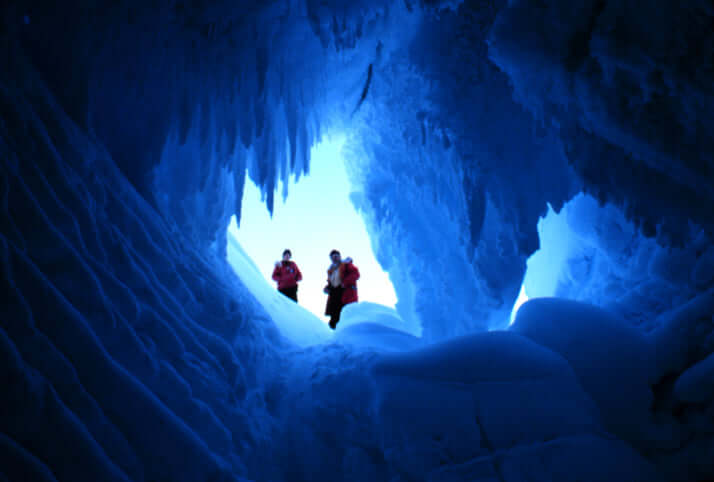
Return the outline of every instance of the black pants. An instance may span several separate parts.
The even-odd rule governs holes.
[[[287,297],[295,301],[296,302],[298,301],[297,296],[298,285],[292,287],[284,288],[277,290]]]
[[[330,316],[330,320],[329,324],[332,329],[335,329],[338,322],[339,323],[341,311],[343,307],[342,300],[342,296],[344,289],[341,287],[331,287],[329,293],[326,310],[325,314]]]

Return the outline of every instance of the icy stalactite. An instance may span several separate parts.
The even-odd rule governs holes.
[[[227,173],[240,172],[249,164],[249,176],[263,188],[269,206],[277,183],[307,172],[309,149],[328,125],[337,124],[354,108],[366,73],[380,45],[383,56],[388,56],[388,43],[398,41],[399,36],[388,33],[407,17],[419,16],[417,12],[407,13],[404,4],[389,5],[385,2],[355,3],[348,9],[338,4],[320,7],[324,12],[312,12],[312,3],[295,1],[256,8],[251,2],[212,5],[158,4],[137,7],[119,3],[102,12],[100,21],[87,21],[96,12],[92,6],[79,1],[63,11],[37,5],[23,13],[33,20],[16,31],[26,54],[35,63],[73,119],[101,139],[132,184],[151,202],[155,195],[181,228],[189,227],[186,219],[199,217],[202,211],[186,205],[184,214],[174,209],[188,189],[195,198],[211,188],[220,167]],[[165,155],[181,150],[184,165],[191,159],[193,180],[182,179],[180,192],[172,193],[166,179],[154,184],[160,174],[175,175]],[[209,241],[217,237],[216,223],[224,225],[238,203],[227,212],[219,208],[213,220],[193,228],[197,237]],[[326,46],[322,45],[315,28],[325,20],[326,24]],[[72,38],[62,35],[62,31],[74,31]]]
[[[316,14],[310,5],[293,2],[284,8],[277,5],[255,12],[255,30],[232,28],[227,30],[224,38],[195,38],[203,56],[195,59],[191,55],[178,58],[176,90],[186,92],[181,100],[165,99],[169,106],[179,103],[183,109],[174,114],[164,133],[159,132],[157,138],[165,140],[160,163],[150,170],[151,189],[167,202],[160,203],[165,214],[175,218],[179,226],[195,230],[198,239],[214,239],[223,235],[216,226],[225,226],[233,213],[240,217],[238,202],[217,199],[234,196],[227,182],[216,178],[221,167],[222,176],[248,169],[248,175],[262,190],[268,209],[272,211],[274,192],[279,182],[286,196],[289,176],[303,176],[309,168],[309,148],[322,137],[326,125],[338,130],[358,102],[364,79],[377,51],[387,58],[391,43],[400,43],[399,34],[389,32],[406,19],[418,17],[418,13],[404,14],[404,5],[382,6],[356,4],[340,13],[340,5],[334,5],[318,17],[329,22],[327,32],[316,31]],[[212,196],[220,205],[204,226],[194,222],[201,214],[201,206],[186,205],[183,200],[188,189],[194,197]],[[189,162],[199,174],[200,184],[196,185],[185,169]],[[234,183],[236,200],[241,198],[242,183]],[[162,78],[153,79],[149,73],[146,88],[157,84]],[[154,45],[156,55],[163,54],[164,46]],[[113,65],[107,65],[103,75],[112,75]],[[171,156],[181,152],[181,167]],[[172,193],[172,180],[178,180],[178,192]],[[328,35],[327,45],[323,45],[318,37]],[[230,49],[224,44],[228,41],[235,49]],[[166,73],[160,68],[159,75]]]

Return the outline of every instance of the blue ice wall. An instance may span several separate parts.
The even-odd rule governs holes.
[[[0,401],[0,473],[11,480],[28,473],[38,480],[304,480],[430,478],[434,480],[521,480],[536,474],[554,481],[574,474],[595,480],[712,479],[712,250],[712,10],[706,2],[657,2],[657,9],[634,2],[384,2],[292,1],[259,6],[252,2],[122,2],[101,6],[79,0],[0,6],[0,76],[1,236],[4,295],[0,343],[6,394]],[[340,342],[298,351],[281,338],[269,317],[225,265],[223,234],[230,215],[238,212],[245,172],[264,189],[268,206],[281,180],[308,172],[308,148],[329,128],[347,131],[355,194],[378,247],[378,258],[393,276],[402,315],[437,346],[389,356]],[[559,301],[531,303],[512,332],[472,334],[505,325],[532,253],[557,248],[536,226],[550,204],[561,221],[550,235],[573,240],[559,260],[555,295],[601,306]],[[633,377],[639,418],[628,418],[627,398],[608,397],[602,372]],[[618,371],[633,353],[646,363]],[[635,431],[618,423],[645,420]]]
[[[220,260],[175,230],[138,193],[117,168],[107,150],[70,120],[18,49],[1,71],[2,122],[0,148],[2,155],[2,250],[3,312],[0,330],[3,389],[1,426],[4,454],[1,473],[10,480],[165,480],[225,480],[245,471],[243,452],[251,439],[262,431],[253,418],[268,410],[260,387],[263,367],[282,341],[267,315],[247,291],[234,283]]]
[[[664,0],[650,3],[605,1],[568,2],[554,1],[543,4],[527,1],[510,2],[499,14],[489,35],[490,54],[496,64],[506,72],[513,85],[515,97],[538,118],[561,133],[567,157],[597,200],[613,200],[651,236],[656,233],[681,243],[687,240],[688,220],[712,230],[714,186],[711,182],[714,164],[712,109],[713,96],[711,52],[712,45],[711,6],[706,2],[681,3]]]
[[[536,224],[548,201],[558,206],[577,192],[578,180],[568,166],[561,140],[538,122],[514,100],[506,76],[489,61],[485,37],[496,11],[467,3],[456,12],[442,12],[437,19],[428,15],[420,25],[420,34],[375,75],[372,99],[352,144],[351,157],[360,207],[366,211],[378,249],[377,257],[390,272],[399,298],[398,308],[402,317],[422,323],[427,339],[438,339],[463,333],[505,326],[519,291],[527,257],[539,247]]]

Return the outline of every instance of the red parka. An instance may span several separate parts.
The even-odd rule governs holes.
[[[278,265],[276,265],[272,275],[272,279],[278,282],[278,289],[282,289],[297,286],[298,281],[302,280],[302,275],[297,265],[292,261],[283,261]]]
[[[358,294],[356,282],[360,277],[360,273],[357,267],[352,262],[350,258],[347,258],[340,266],[340,277],[342,285],[344,289],[342,296],[342,304],[345,305],[349,303],[356,302],[358,301]]]

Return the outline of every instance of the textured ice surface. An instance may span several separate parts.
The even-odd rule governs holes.
[[[579,2],[555,1],[542,5],[526,0],[518,0],[501,9],[490,33],[490,55],[512,80],[515,96],[538,118],[556,125],[562,134],[566,154],[584,181],[588,190],[600,199],[624,203],[629,214],[643,224],[650,235],[658,231],[668,237],[686,239],[686,227],[689,220],[711,227],[714,214],[710,208],[714,194],[714,186],[711,182],[714,154],[712,112],[714,93],[710,55],[713,35],[708,23],[713,15],[709,3],[696,1],[685,5],[671,0],[660,0],[645,7],[637,2],[591,1]],[[688,48],[695,38],[706,48]]]
[[[690,245],[682,246],[663,246],[651,238],[647,238],[612,204],[601,206],[592,197],[580,194],[566,203],[561,211],[556,213],[551,209],[539,222],[538,228],[541,247],[527,262],[528,269],[523,282],[529,297],[557,296],[581,301],[604,307],[646,332],[654,330],[659,324],[658,315],[693,298],[706,285],[709,250],[710,239],[702,230],[692,229]]]
[[[575,182],[557,145],[544,142],[534,130],[530,116],[513,100],[504,74],[489,62],[480,30],[464,37],[460,34],[479,20],[470,11],[462,16],[447,14],[437,20],[426,18],[410,49],[393,54],[391,63],[375,73],[371,86],[376,96],[360,111],[360,123],[354,127],[355,136],[346,147],[346,158],[351,168],[355,203],[362,210],[375,246],[375,255],[389,273],[398,296],[397,310],[407,323],[421,323],[425,340],[436,340],[462,333],[506,326],[521,285],[526,259],[537,247],[537,233],[534,228],[539,215],[545,212],[547,198],[558,205],[574,193]]]
[[[519,335],[508,332],[492,332],[458,338],[409,353],[384,356],[375,363],[378,424],[386,458],[407,476],[428,480],[525,480],[536,474],[544,480],[600,480],[606,473],[615,480],[659,480],[652,467],[629,447],[603,432],[596,406],[583,390],[566,360]]]
[[[127,182],[103,147],[82,133],[64,114],[18,55],[11,80],[3,73],[1,94],[3,107],[2,140],[3,231],[0,240],[4,302],[0,334],[4,388],[0,426],[8,453],[1,471],[13,481],[22,473],[51,473],[59,480],[235,480],[235,474],[246,471],[241,455],[260,432],[265,407],[261,387],[265,361],[283,342],[262,308],[244,287],[237,285],[223,261],[198,248],[169,225]]]
[[[709,2],[532,2],[331,1],[247,2],[120,2],[102,6],[80,0],[59,5],[49,1],[0,6],[0,249],[3,289],[0,366],[4,386],[0,404],[0,476],[14,481],[21,473],[39,480],[406,480],[657,480],[651,466],[671,480],[713,479],[714,403],[706,386],[714,343],[712,317],[712,171],[712,11]],[[318,326],[285,314],[245,286],[225,262],[225,228],[231,215],[238,212],[245,172],[263,188],[269,207],[282,179],[307,173],[309,147],[329,128],[350,135],[355,201],[363,211],[382,265],[390,271],[399,296],[398,313],[411,332],[420,327],[423,341],[445,343],[404,351],[410,337],[370,321],[348,326],[321,344]],[[531,254],[558,239],[538,236],[537,221],[551,205],[556,213],[581,190],[593,197],[564,208],[567,258],[560,258],[554,294],[604,306],[647,334],[654,349],[653,375],[639,365],[628,367],[638,404],[651,383],[652,403],[650,441],[622,440],[607,432],[597,413],[618,420],[633,411],[623,399],[603,411],[597,360],[578,360],[555,339],[551,350],[514,333],[473,333],[506,324]],[[584,352],[600,354],[587,340],[609,340],[619,356],[633,338],[629,328],[591,320],[558,336],[572,335]]]

